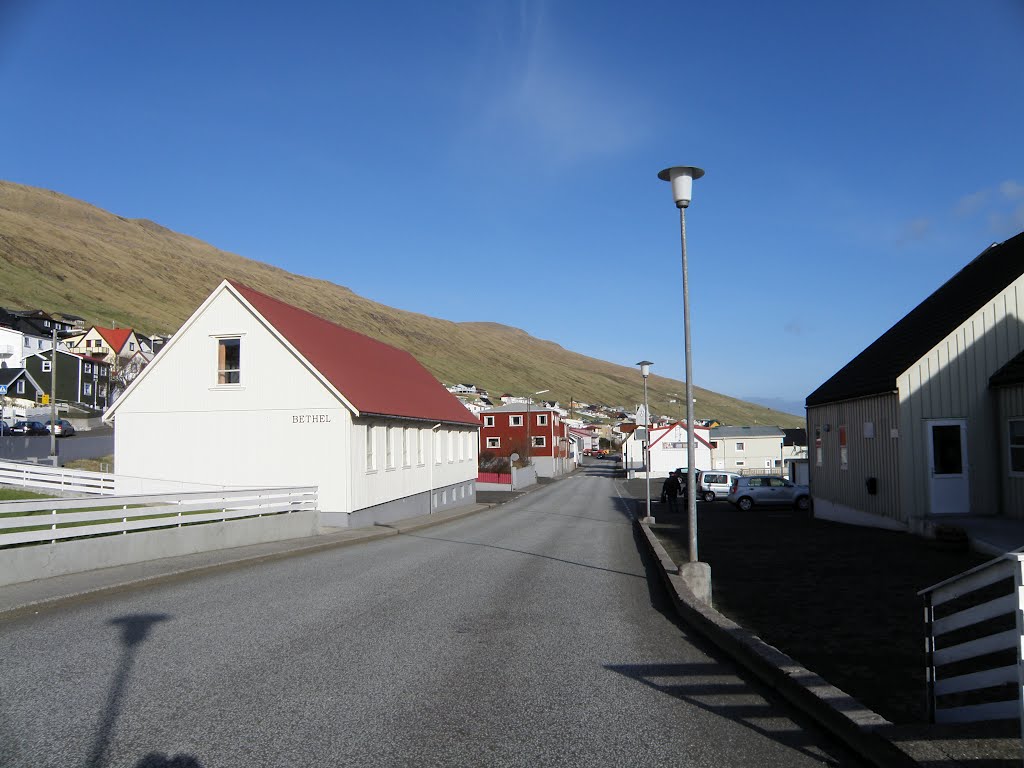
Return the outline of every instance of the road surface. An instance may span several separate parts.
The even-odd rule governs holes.
[[[626,503],[606,461],[484,513],[411,535],[199,575],[0,619],[0,766],[217,768],[235,766],[797,766],[862,764],[709,651],[676,621],[656,580],[639,553]]]

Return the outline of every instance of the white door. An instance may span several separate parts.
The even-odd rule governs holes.
[[[965,420],[930,420],[925,422],[925,441],[928,449],[929,475],[930,513],[934,515],[965,513],[970,512],[967,455],[967,433]]]

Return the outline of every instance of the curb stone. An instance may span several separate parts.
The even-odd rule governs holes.
[[[915,743],[914,755],[885,738],[879,731],[893,728],[891,723],[818,675],[803,667],[790,657],[696,598],[677,574],[678,568],[649,527],[636,520],[651,553],[658,562],[660,574],[678,614],[685,622],[826,730],[860,755],[881,768],[916,766],[926,761],[950,765],[948,755],[926,743]]]

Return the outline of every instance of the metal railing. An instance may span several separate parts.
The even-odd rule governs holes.
[[[1024,554],[1012,552],[918,592],[925,600],[924,613],[926,628],[926,671],[929,718],[932,722],[943,723],[1020,719],[1024,725],[1024,623],[1021,618],[1024,607]]]
[[[150,494],[96,498],[41,499],[0,502],[0,546],[47,543],[106,534],[113,534],[239,519],[317,509],[318,496],[317,487],[289,487],[220,491],[200,491],[166,494]]]

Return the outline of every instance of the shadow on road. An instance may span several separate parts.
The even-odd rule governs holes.
[[[762,736],[830,765],[862,765],[862,761],[846,756],[846,750],[841,748],[842,758],[826,753],[814,745],[821,740],[802,728],[794,728],[788,716],[763,699],[729,668],[717,663],[651,663],[653,664],[606,665],[606,668],[656,690],[741,725]],[[760,701],[752,701],[755,695]]]
[[[116,723],[121,714],[122,700],[134,666],[138,649],[146,640],[155,626],[172,618],[166,614],[133,614],[112,619],[107,623],[120,629],[121,635],[122,655],[109,691],[91,752],[85,764],[86,768],[102,768],[106,765],[107,753]],[[169,757],[161,753],[152,752],[143,757],[134,768],[202,768],[201,763],[192,755],[177,755]]]

